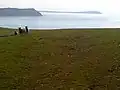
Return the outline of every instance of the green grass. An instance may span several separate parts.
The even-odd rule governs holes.
[[[119,90],[120,88],[120,33],[119,29],[102,29],[94,30],[96,29],[90,30],[50,30],[32,31],[28,34],[24,35],[13,36],[7,37],[0,37],[0,90]],[[0,35],[6,34],[12,32],[12,30],[4,29],[0,28]]]

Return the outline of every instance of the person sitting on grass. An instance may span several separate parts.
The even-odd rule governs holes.
[[[22,30],[20,26],[18,29],[19,30],[19,34],[21,34],[25,33],[25,30],[23,28]]]

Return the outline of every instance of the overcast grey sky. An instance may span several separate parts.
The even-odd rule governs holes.
[[[120,13],[119,7],[120,1],[120,0],[1,0],[0,3],[0,7],[7,7],[22,8],[34,8],[38,10],[57,10],[72,11],[76,11],[91,10],[96,10],[100,11],[104,13]]]

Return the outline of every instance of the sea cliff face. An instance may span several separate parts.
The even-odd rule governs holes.
[[[34,9],[34,8],[23,9],[13,8],[0,8],[0,16],[42,16],[42,14]]]

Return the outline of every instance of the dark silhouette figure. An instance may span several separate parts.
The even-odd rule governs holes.
[[[27,34],[28,32],[29,31],[27,26],[25,26],[25,30]]]
[[[21,27],[19,27],[19,34],[21,34],[25,33],[25,30],[21,29]]]
[[[14,35],[17,35],[17,31],[14,31]]]
[[[22,30],[20,26],[18,29],[19,30],[19,34],[22,34]]]

